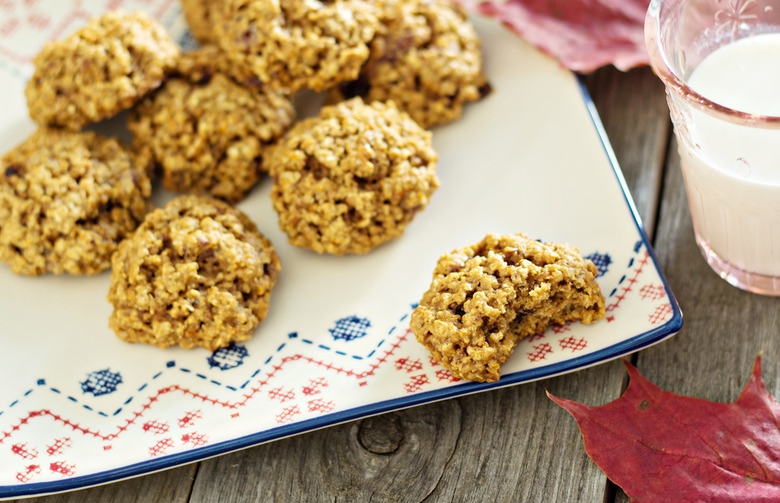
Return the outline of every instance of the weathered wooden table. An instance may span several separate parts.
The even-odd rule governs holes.
[[[627,382],[623,364],[615,361],[569,375],[437,403],[341,425],[156,474],[96,488],[38,499],[45,502],[208,501],[405,501],[624,502],[629,499],[611,483],[586,454],[574,419],[547,398],[545,392],[598,406],[618,397]],[[763,350],[764,376],[769,391],[776,396],[780,390],[780,300],[742,292],[724,282],[709,269],[695,245],[677,152],[661,83],[647,67],[624,73],[606,67],[585,79],[604,124],[661,265],[684,312],[684,327],[677,336],[632,356],[641,373],[667,390],[717,401],[734,401],[749,377],[755,356]]]

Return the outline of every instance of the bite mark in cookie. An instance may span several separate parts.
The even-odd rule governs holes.
[[[430,287],[412,313],[410,325],[417,338],[445,368],[449,369],[455,377],[482,382],[497,381],[500,376],[500,365],[510,357],[521,338],[542,332],[550,325],[576,320],[586,323],[592,323],[605,316],[605,302],[596,279],[597,271],[593,263],[580,257],[577,249],[565,243],[543,243],[529,239],[523,234],[501,236],[489,233],[481,242],[443,255],[437,262]]]

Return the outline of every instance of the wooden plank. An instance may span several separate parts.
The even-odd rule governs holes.
[[[660,195],[664,161],[671,129],[663,85],[647,66],[627,72],[620,72],[613,67],[605,67],[586,77],[586,83],[594,101],[629,187],[648,236],[652,239]]]
[[[455,447],[461,427],[461,411],[456,401],[446,401],[422,407],[387,414],[294,437],[203,462],[193,489],[191,502],[246,501],[419,501],[432,491]]]
[[[159,502],[183,503],[188,501],[190,491],[197,469],[195,464],[156,473],[148,476],[134,478],[119,482],[88,489],[42,497],[13,501],[21,503],[104,503],[108,502],[115,503]]]
[[[580,434],[572,418],[547,398],[545,392],[585,402],[598,404],[611,400],[619,393],[623,367],[619,362],[613,362],[565,376],[458,400],[463,412],[462,427],[457,447],[437,488],[427,501],[457,501],[590,502],[603,500],[606,478],[584,452]]]

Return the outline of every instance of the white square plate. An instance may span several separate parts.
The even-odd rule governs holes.
[[[495,91],[481,102],[469,105],[462,120],[433,130],[441,186],[428,207],[410,224],[404,236],[363,256],[326,257],[288,245],[269,200],[270,182],[266,177],[240,206],[275,245],[284,265],[267,316],[251,341],[218,351],[169,349],[123,343],[107,328],[109,273],[91,277],[15,277],[4,263],[0,269],[0,497],[14,497],[68,490],[138,475],[341,422],[409,406],[566,373],[634,352],[678,332],[683,317],[660,271],[593,108],[578,78],[497,24],[479,20],[477,27],[483,39],[486,71]],[[487,385],[453,380],[447,371],[436,364],[408,330],[408,315],[429,284],[437,257],[453,249],[477,242],[487,233],[526,233],[536,239],[571,242],[598,265],[600,284],[607,300],[607,318],[592,325],[569,324],[523,340],[504,367],[501,381]],[[23,141],[35,128],[27,115],[23,88],[32,71],[30,61],[48,39],[62,38],[111,5],[150,11],[185,46],[192,46],[178,3],[168,0],[85,1],[79,2],[5,0],[0,7],[0,153]]]

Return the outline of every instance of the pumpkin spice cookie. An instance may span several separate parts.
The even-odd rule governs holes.
[[[152,158],[162,174],[163,186],[174,191],[198,194],[206,194],[234,203],[242,199],[258,180],[263,152],[268,145],[288,129],[295,115],[292,103],[283,95],[270,89],[260,89],[243,85],[230,77],[240,79],[249,77],[229,69],[221,52],[215,46],[208,46],[183,56],[176,76],[165,82],[162,87],[135,107],[128,122],[128,128],[134,133],[134,146],[142,158]]]
[[[458,378],[484,382],[497,381],[500,376],[499,367],[511,355],[520,338],[543,332],[550,324],[562,324],[574,320],[590,324],[605,316],[605,302],[596,279],[597,271],[592,262],[582,259],[575,247],[567,244],[543,243],[529,239],[523,234],[501,236],[489,234],[479,243],[441,256],[434,270],[431,286],[411,315],[410,325],[418,340],[430,351],[434,358]]]
[[[5,155],[0,162],[0,261],[7,263],[15,273],[33,275],[46,273],[95,274],[110,267],[110,258],[120,241],[133,231],[142,220],[150,206],[151,185],[146,175],[146,168],[114,139],[103,138],[91,132],[71,132],[62,130],[42,128]]]
[[[161,25],[142,12],[130,14],[113,11],[92,20],[86,26],[65,39],[48,43],[34,59],[35,71],[25,90],[29,112],[32,119],[40,124],[63,127],[77,131],[87,124],[105,119],[133,105],[149,92],[160,85],[169,70],[173,68],[180,50]]]
[[[236,63],[249,69],[264,83],[291,93],[306,88],[322,91],[341,81],[354,79],[369,55],[368,44],[374,35],[378,24],[372,3],[359,0],[334,0],[325,2],[302,0],[225,0],[212,10],[217,41]]]
[[[274,180],[271,196],[274,207],[279,215],[279,224],[293,245],[335,255],[365,253],[377,246],[402,234],[406,226],[427,204],[439,184],[435,171],[438,156],[431,146],[431,133],[422,129],[406,114],[398,110],[392,102],[386,104],[377,102],[367,105],[356,98],[336,105],[324,107],[319,116],[300,121],[272,147],[264,159],[264,165]]]
[[[161,208],[151,212],[133,235],[120,245],[112,261],[111,284],[107,299],[115,306],[108,324],[122,340],[152,344],[163,348],[177,344],[185,349],[200,346],[211,350],[251,338],[255,328],[266,316],[273,287],[281,270],[281,265],[272,245],[245,214],[223,202],[208,197],[180,196]]]
[[[382,0],[380,14],[380,27],[370,46],[370,57],[363,67],[357,80],[341,83],[329,92],[330,102],[361,95],[366,101],[383,101],[392,100],[422,126],[428,128],[454,120],[461,116],[464,104],[478,100],[491,91],[482,70],[481,43],[465,12],[449,0]]]

